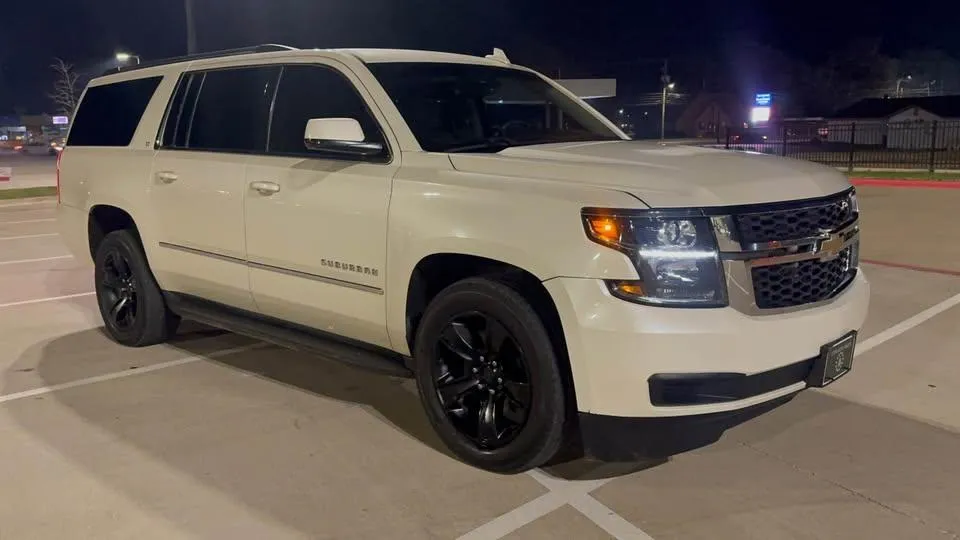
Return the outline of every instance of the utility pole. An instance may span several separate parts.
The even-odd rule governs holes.
[[[196,53],[197,43],[193,4],[193,0],[184,0],[184,5],[186,21],[187,37],[187,53],[192,54]]]
[[[662,92],[661,105],[660,141],[662,145],[665,140],[665,131],[666,111],[667,93],[668,89],[673,89],[674,85],[671,81],[668,72],[668,60],[665,58],[663,62],[661,77]]]

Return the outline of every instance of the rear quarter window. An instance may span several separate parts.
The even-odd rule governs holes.
[[[163,77],[157,76],[97,86],[88,88],[77,110],[67,143],[68,146],[121,147],[129,145],[144,113]]]

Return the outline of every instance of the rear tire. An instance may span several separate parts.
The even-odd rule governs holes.
[[[145,347],[166,342],[176,331],[181,319],[169,310],[161,291],[150,270],[140,242],[136,235],[130,230],[117,230],[106,235],[98,247],[95,257],[95,287],[99,308],[108,335],[120,344],[131,347]]]
[[[431,424],[449,449],[459,458],[470,465],[497,473],[514,474],[538,467],[549,461],[562,448],[567,420],[566,399],[556,352],[542,321],[530,304],[514,289],[503,283],[483,278],[469,278],[454,284],[441,292],[428,306],[417,331],[414,354],[419,394]]]

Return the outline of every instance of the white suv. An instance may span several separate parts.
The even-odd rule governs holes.
[[[633,420],[737,412],[829,383],[850,370],[856,337],[868,307],[869,285],[858,266],[858,207],[853,189],[841,173],[815,164],[761,155],[630,141],[615,125],[554,81],[510,63],[500,50],[487,57],[395,50],[295,50],[279,46],[261,46],[138,66],[97,78],[85,89],[59,167],[61,234],[75,254],[93,259],[99,304],[109,335],[129,347],[168,341],[183,317],[391,374],[415,376],[428,417],[444,443],[465,462],[491,471],[516,472],[543,465],[571,441],[586,449],[624,438]]]

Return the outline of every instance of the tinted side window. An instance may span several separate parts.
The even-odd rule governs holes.
[[[71,146],[128,146],[132,139],[147,106],[162,79],[158,76],[92,87],[88,88],[84,97],[76,113],[67,144]]]
[[[184,100],[183,103],[171,146],[182,148],[186,148],[188,137],[192,124],[194,109],[204,78],[204,74],[192,74],[189,83],[185,88]]]
[[[265,152],[267,128],[270,106],[280,68],[262,67],[246,67],[210,71],[204,75],[188,130],[187,146],[192,149],[247,152]]]
[[[180,79],[168,106],[164,123],[164,129],[161,140],[161,146],[166,147],[173,146],[175,141],[175,137],[178,131],[177,126],[185,112],[188,119],[192,109],[192,101],[189,107],[185,108],[186,96],[188,92],[194,76],[191,74],[184,74]]]
[[[304,143],[304,132],[308,120],[315,118],[353,118],[359,122],[365,134],[365,142],[375,142],[386,144],[378,123],[368,110],[361,96],[346,77],[329,67],[306,66],[286,66],[279,85],[270,132],[271,136],[269,148],[270,153],[284,154],[311,155]]]

